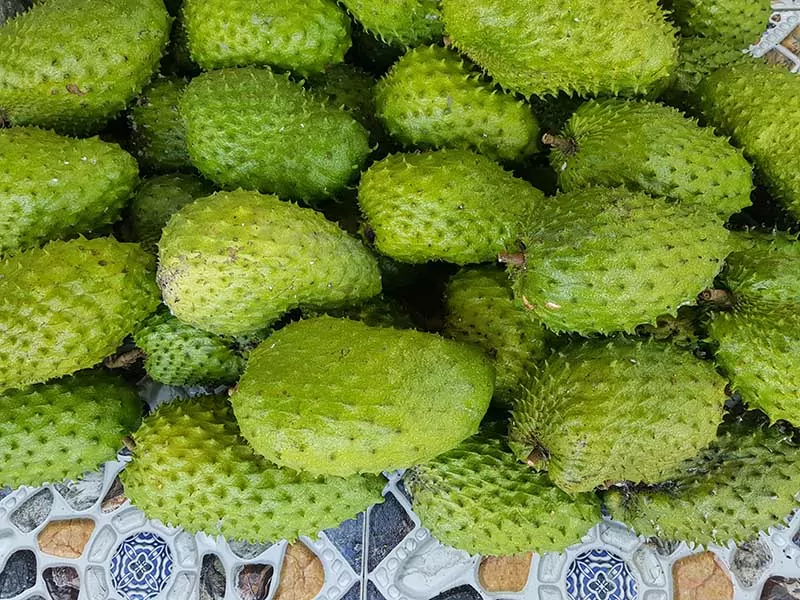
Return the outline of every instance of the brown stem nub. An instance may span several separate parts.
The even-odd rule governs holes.
[[[549,459],[549,454],[543,446],[537,443],[526,459],[526,463],[531,467],[538,470],[544,469],[546,464]]]
[[[502,252],[498,254],[497,260],[501,263],[519,267],[523,267],[526,265],[526,261],[525,254],[521,252]]]
[[[732,306],[733,300],[731,294],[726,290],[711,288],[707,288],[700,293],[698,297],[699,302],[707,304],[712,304],[718,307],[723,308]]]
[[[567,156],[573,156],[577,151],[577,144],[574,139],[557,136],[547,133],[545,133],[541,139],[543,144],[555,148]]]
[[[129,435],[127,435],[122,438],[122,442],[125,448],[126,448],[132,452],[136,449],[136,443],[133,437]]]
[[[141,358],[145,356],[145,354],[139,347],[132,350],[112,355],[103,360],[104,366],[110,369],[129,368],[137,362]]]

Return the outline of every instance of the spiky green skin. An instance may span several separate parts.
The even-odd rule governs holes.
[[[472,149],[498,160],[516,160],[535,149],[539,131],[538,125],[529,107],[512,96],[495,92],[491,84],[487,83],[454,51],[434,46],[414,48],[398,61],[376,87],[376,104],[378,114],[391,134],[407,147]]]
[[[392,46],[415,46],[441,38],[444,32],[444,26],[438,0],[341,0],[344,6],[363,27],[377,38]]]
[[[784,69],[753,62],[718,70],[701,82],[697,90],[699,106],[708,121],[732,137],[764,177],[772,195],[784,205],[796,217],[800,217],[800,171],[796,167],[796,148],[800,146],[800,79]]]
[[[203,331],[181,322],[166,311],[159,311],[143,322],[134,335],[135,344],[146,353],[145,369],[152,379],[165,384],[178,386],[224,384],[235,382],[244,368],[244,360],[232,347],[233,341]]]
[[[30,127],[0,130],[0,256],[7,255],[34,247],[48,241],[86,233],[116,220],[138,181],[138,169],[135,159],[115,145],[96,139],[78,139],[63,137],[53,132]]]
[[[567,192],[593,185],[624,186],[656,196],[667,197],[723,221],[750,204],[750,193],[752,189],[752,168],[739,151],[735,149],[724,139],[715,135],[713,129],[701,127],[676,109],[652,102],[611,100],[590,101],[578,108],[564,129],[563,138],[569,143],[567,148],[554,148],[550,154],[551,165],[558,174],[560,187]]]
[[[104,462],[114,460],[117,452],[122,446],[122,438],[138,426],[142,408],[136,390],[120,379],[101,371],[87,371],[48,383],[0,392],[0,461],[0,485],[16,488],[22,485],[37,486],[47,482],[57,482],[67,479],[76,479],[84,473],[95,469]]]
[[[184,24],[187,32],[191,57],[205,70],[251,65],[269,65],[306,75],[323,71],[328,65],[342,62],[351,44],[349,19],[343,10],[330,0],[304,0],[299,3],[294,0],[186,0],[183,9]]]
[[[0,356],[0,390],[42,382],[93,366],[116,350],[125,337],[159,305],[159,293],[155,283],[153,258],[137,245],[120,243],[112,238],[78,239],[66,242],[54,241],[39,249],[28,250],[0,262]]]
[[[164,405],[146,419],[134,436],[136,447],[133,461],[121,474],[126,496],[149,517],[190,531],[254,542],[293,540],[301,536],[315,536],[320,530],[335,526],[381,500],[382,479],[376,476],[316,477],[277,467],[255,454],[241,437],[229,405],[225,400],[208,397]]]
[[[505,88],[530,96],[554,95],[561,91],[582,95],[617,94],[621,95],[642,94],[657,88],[666,81],[675,65],[677,55],[673,29],[666,21],[655,0],[616,0],[600,3],[589,0],[442,0],[442,6],[447,32],[454,46],[486,70],[493,80]]]
[[[496,371],[495,398],[503,403],[511,404],[522,392],[520,386],[535,367],[536,363],[546,356],[546,333],[543,327],[532,319],[515,303],[507,274],[503,271],[490,267],[473,267],[460,270],[448,283],[445,293],[446,312],[444,334],[456,340],[477,345],[494,358]]]
[[[598,187],[562,194],[539,207],[523,240],[526,246],[526,266],[514,269],[513,288],[516,300],[552,330],[590,333],[633,332],[637,325],[654,322],[661,315],[675,315],[681,305],[693,301],[702,290],[711,285],[730,249],[728,232],[714,219],[687,206],[679,205],[620,188],[611,189]]]
[[[379,296],[361,304],[345,308],[327,310],[324,314],[335,317],[346,318],[364,323],[369,326],[392,327],[400,329],[409,329],[414,328],[414,323],[404,306],[400,302],[389,297]],[[321,314],[315,311],[309,311],[303,315],[307,318],[315,317]]]
[[[193,164],[207,177],[225,187],[240,187],[308,200],[326,198],[342,190],[358,173],[369,153],[368,132],[347,112],[319,101],[305,91],[302,86],[266,69],[245,68],[222,70],[204,74],[192,80],[182,98],[179,108],[187,126],[187,145]]]
[[[234,192],[222,192],[188,205],[174,215],[164,230],[160,244],[158,278],[165,301],[175,316],[187,323],[213,333],[234,336],[253,334],[263,329],[285,312],[294,308],[326,308],[358,303],[378,294],[381,289],[379,269],[374,258],[359,241],[351,237],[317,212],[269,196],[239,190]]]
[[[513,411],[509,435],[511,447],[519,459],[526,460],[532,453],[546,456],[540,462],[544,463],[552,481],[569,493],[588,491],[611,482],[659,482],[681,461],[695,455],[713,439],[723,414],[725,380],[715,371],[712,363],[698,360],[690,353],[659,342],[640,343],[618,339],[588,341],[567,346],[534,376],[528,394],[519,400]]]
[[[71,133],[84,133],[98,130],[140,92],[155,70],[168,41],[170,20],[162,2],[158,0],[48,0],[4,24],[0,30],[0,112],[14,125],[35,125]]]
[[[178,102],[187,84],[187,80],[180,78],[158,78],[145,88],[128,115],[131,131],[131,143],[135,155],[142,166],[153,171],[172,171],[189,170],[193,168],[186,148],[185,127],[178,111]]]
[[[758,42],[766,29],[772,12],[771,0],[671,0],[671,17],[680,28],[682,34],[686,36],[700,36],[716,39],[740,50]]]
[[[795,496],[800,486],[799,470],[800,448],[788,441],[788,436],[776,428],[749,428],[742,425],[727,425],[721,429],[719,438],[696,457],[684,461],[662,485],[633,491],[627,494],[616,490],[606,494],[605,500],[613,517],[626,523],[641,535],[654,535],[664,539],[689,541],[701,544],[715,543],[725,545],[732,540],[737,543],[751,538],[771,526],[778,526],[797,506]]]
[[[413,506],[422,523],[439,541],[470,553],[497,556],[528,552],[560,552],[570,545],[579,542],[592,526],[601,520],[599,499],[593,494],[568,495],[550,482],[546,474],[533,472],[526,466],[519,463],[501,438],[482,432],[464,441],[457,447],[407,472],[405,482],[413,498]]]
[[[545,199],[543,193],[526,182],[516,178],[486,157],[464,150],[441,150],[412,154],[395,154],[372,165],[362,177],[359,185],[358,201],[365,218],[374,235],[374,245],[381,253],[398,260],[411,263],[441,260],[461,265],[495,260],[497,253],[514,245],[534,208]]]
[[[783,307],[772,307],[766,310],[746,308],[730,313],[717,313],[709,326],[709,337],[719,345],[715,354],[716,360],[731,383],[732,388],[740,393],[743,399],[750,407],[762,409],[773,421],[781,419],[800,425],[800,316],[797,305],[788,305]]]
[[[144,180],[140,185],[126,211],[125,231],[126,241],[137,241],[149,252],[157,252],[157,245],[163,229],[173,214],[196,199],[208,195],[213,189],[209,183],[195,176],[187,174],[167,174]]]
[[[732,45],[728,41],[699,37],[684,37],[680,38],[679,58],[678,65],[674,73],[673,88],[680,92],[687,92],[692,93],[703,78],[720,68],[753,60],[753,58],[743,52],[742,48]]]
[[[445,452],[476,431],[492,397],[494,373],[491,365],[477,349],[428,333],[371,326],[355,321],[324,316],[296,322],[276,332],[251,353],[245,373],[231,399],[243,435],[257,452],[279,465],[316,474],[347,475],[354,473],[374,473],[411,466]]]

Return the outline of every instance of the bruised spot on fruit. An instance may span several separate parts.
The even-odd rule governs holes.
[[[145,357],[145,353],[140,348],[136,348],[126,352],[117,353],[105,358],[103,362],[104,366],[110,369],[129,368],[135,364],[139,359]]]
[[[566,156],[574,156],[578,151],[578,145],[574,138],[566,138],[546,133],[542,135],[542,143],[548,146],[556,149]]]
[[[551,302],[547,302],[546,304],[545,302],[545,307],[551,310],[560,310],[561,306],[558,304]]]
[[[523,295],[522,298],[522,302],[524,306],[527,310],[534,310],[536,309],[536,305],[532,304],[528,299],[527,297]]]
[[[506,252],[502,252],[498,254],[497,259],[499,263],[511,265],[517,267],[526,267],[526,261],[525,254],[521,252],[514,253]]]
[[[78,85],[73,83],[70,83],[65,86],[67,91],[71,94],[81,96],[85,96],[87,92],[81,91]]]

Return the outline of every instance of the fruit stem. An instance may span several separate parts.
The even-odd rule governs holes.
[[[711,288],[707,288],[700,293],[698,297],[699,301],[707,304],[711,304],[721,309],[730,308],[733,304],[733,299],[731,294],[726,290]]]
[[[498,254],[497,260],[501,263],[519,267],[523,267],[526,265],[526,261],[525,254],[521,252],[502,252]]]
[[[577,144],[574,139],[557,136],[547,133],[542,136],[542,143],[548,146],[555,148],[566,156],[572,156],[578,151]]]
[[[544,469],[546,464],[549,459],[549,454],[543,446],[537,442],[533,449],[529,454],[525,462],[531,467],[538,470]]]
[[[110,369],[129,368],[141,358],[145,356],[145,354],[140,348],[135,348],[135,349],[109,356],[104,361],[104,366]]]

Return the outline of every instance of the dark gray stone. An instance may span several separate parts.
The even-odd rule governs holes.
[[[274,572],[273,566],[268,564],[249,564],[242,567],[237,576],[237,591],[243,600],[266,600],[269,594]]]
[[[373,571],[378,565],[413,529],[414,525],[411,518],[392,493],[387,493],[384,502],[372,507],[369,514],[368,565],[368,571]]]
[[[462,585],[443,592],[430,600],[482,600],[480,593],[472,587],[468,585]]]
[[[89,509],[96,503],[103,491],[103,471],[101,471],[88,473],[83,477],[76,481],[67,481],[59,483],[54,486],[58,492],[74,511],[81,511]]]
[[[731,569],[744,587],[751,587],[759,580],[772,561],[772,553],[768,546],[762,542],[757,540],[753,540],[742,544],[737,547],[733,554],[731,562]]]
[[[21,550],[12,554],[7,560],[4,568],[0,574],[0,598],[4,599],[16,597],[26,590],[32,588],[36,583],[36,578],[37,566],[35,554],[29,550]]]
[[[272,543],[259,544],[261,543],[252,543],[244,541],[230,540],[229,539],[228,544],[232,552],[241,558],[247,560],[251,560],[256,558],[272,546]]]
[[[44,488],[29,498],[12,513],[10,517],[11,522],[23,532],[27,533],[35,529],[45,522],[52,508],[54,499],[52,493],[49,489]]]
[[[364,513],[360,513],[356,518],[345,521],[337,528],[329,529],[324,532],[328,538],[341,553],[352,567],[356,573],[361,573],[362,567],[363,549],[364,521]]]
[[[665,557],[672,555],[676,551],[681,542],[666,540],[656,537],[649,537],[646,543],[652,547],[657,553]]]
[[[80,592],[80,578],[77,570],[72,567],[53,567],[45,569],[43,573],[43,578],[48,591],[53,600],[78,600]]]
[[[800,579],[793,579],[775,576],[767,580],[761,593],[760,600],[800,600]]]
[[[347,592],[340,600],[360,600],[361,594],[361,586],[360,582],[356,582]]]
[[[213,554],[208,554],[203,557],[200,579],[200,600],[224,600],[226,589],[226,575],[224,567],[219,557]]]
[[[380,592],[374,585],[371,581],[367,581],[366,600],[386,600],[384,596]]]

